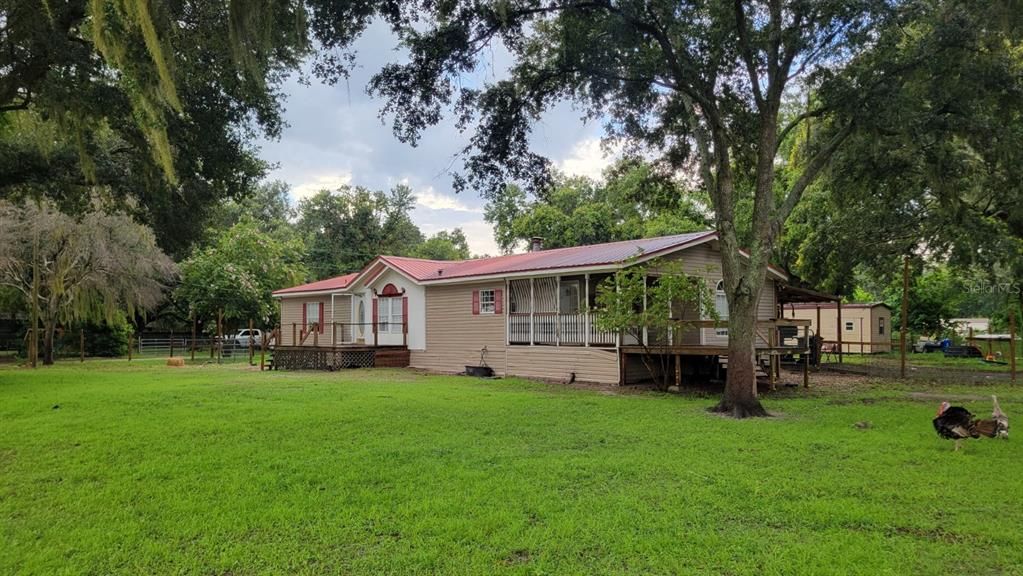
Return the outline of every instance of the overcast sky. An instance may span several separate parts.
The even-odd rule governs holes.
[[[459,134],[452,120],[445,119],[441,124],[428,130],[415,148],[396,141],[388,123],[382,123],[377,114],[384,102],[369,97],[365,90],[368,79],[385,63],[400,59],[403,54],[394,50],[395,42],[389,31],[381,25],[369,29],[359,43],[359,65],[349,82],[327,87],[314,79],[306,86],[293,77],[285,87],[288,96],[285,118],[288,124],[279,140],[260,143],[262,157],[278,166],[269,177],[290,183],[293,199],[297,200],[323,189],[349,183],[375,189],[388,189],[401,181],[411,186],[419,200],[412,218],[426,235],[459,227],[464,230],[474,253],[498,254],[491,227],[483,219],[484,201],[472,192],[454,193],[449,172],[454,156],[466,143],[467,135]],[[598,176],[607,162],[599,145],[600,127],[593,123],[585,124],[578,118],[582,115],[566,103],[552,111],[534,131],[534,150],[545,155],[568,173]],[[498,48],[491,52],[476,81],[491,81],[503,75],[508,57]]]

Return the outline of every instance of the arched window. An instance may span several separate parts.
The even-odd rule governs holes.
[[[721,321],[727,321],[729,317],[729,314],[727,298],[724,288],[723,280],[720,280],[717,284],[715,290],[715,308]],[[728,336],[728,327],[720,327],[715,330],[716,336]]]

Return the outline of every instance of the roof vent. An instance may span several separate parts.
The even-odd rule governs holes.
[[[543,250],[544,237],[535,236],[530,238],[530,243],[529,252],[538,252]]]

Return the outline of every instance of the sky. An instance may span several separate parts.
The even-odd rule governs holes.
[[[308,74],[308,84],[293,76],[283,87],[287,95],[285,119],[288,125],[278,140],[259,142],[260,155],[275,166],[268,178],[289,183],[295,201],[321,190],[351,184],[384,191],[401,182],[410,185],[418,199],[412,218],[426,236],[459,227],[465,232],[473,254],[499,254],[491,226],[483,220],[484,201],[474,192],[454,193],[451,172],[461,167],[455,154],[465,146],[469,134],[458,133],[452,116],[426,131],[416,147],[399,142],[391,132],[390,124],[378,117],[384,101],[371,98],[364,90],[372,74],[388,62],[400,61],[404,54],[395,50],[396,40],[384,26],[371,26],[358,43],[358,65],[349,80],[329,87]],[[609,161],[600,147],[600,125],[580,121],[581,112],[566,103],[551,110],[534,129],[533,150],[548,157],[565,173],[598,177]],[[479,74],[468,81],[487,82],[502,77],[510,60],[499,46],[489,53]]]

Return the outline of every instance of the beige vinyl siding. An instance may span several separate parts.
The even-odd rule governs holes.
[[[507,374],[516,376],[567,381],[571,373],[575,373],[577,381],[610,384],[616,384],[619,380],[617,350],[579,347],[509,346],[507,350]]]
[[[876,306],[872,308],[843,306],[842,311],[842,325],[838,327],[837,309],[833,307],[820,309],[821,326],[817,326],[817,308],[784,308],[784,317],[810,320],[813,324],[811,329],[829,343],[837,343],[837,334],[841,329],[843,344],[843,353],[873,353],[891,351],[891,313],[885,306]],[[878,333],[878,317],[885,317],[885,336]],[[845,330],[845,324],[852,322],[852,330]]]
[[[668,256],[665,258],[681,261],[683,270],[688,275],[704,278],[712,296],[717,284],[722,278],[720,252],[712,242],[696,246]],[[775,280],[769,277],[765,281],[758,304],[757,320],[768,320],[777,317]],[[717,336],[715,328],[703,329],[703,344],[722,346],[727,345],[727,336]],[[699,335],[697,331],[693,331],[682,336],[685,344],[699,344]],[[757,345],[766,347],[766,341],[758,337]]]
[[[336,344],[351,343],[353,336],[353,327],[349,325],[352,321],[352,304],[350,295],[334,295],[333,302],[334,313],[333,318],[334,328],[328,327],[327,332],[333,331]],[[328,306],[330,306],[329,301],[328,297]],[[329,315],[329,307],[327,313]]]
[[[426,342],[425,351],[412,350],[410,366],[440,372],[455,373],[463,371],[466,365],[479,365],[480,349],[485,346],[489,349],[485,360],[498,374],[504,374],[506,370],[505,356],[506,338],[506,314],[473,314],[472,298],[473,290],[494,288],[505,290],[504,281],[483,283],[431,286],[426,287]]]
[[[302,311],[307,302],[324,303],[324,320],[329,323],[330,313],[330,295],[322,295],[311,297],[290,297],[281,299],[281,345],[289,346],[297,344],[292,337],[294,333],[299,340],[302,329]],[[329,328],[324,327],[324,331],[316,336],[316,343],[320,346],[330,346]],[[312,346],[315,338],[311,334],[302,345]],[[308,318],[309,323],[318,320],[317,318]]]
[[[888,352],[892,350],[892,314],[890,310],[883,306],[877,306],[872,309],[872,340],[871,352]],[[884,318],[884,335],[879,332],[879,319]]]

